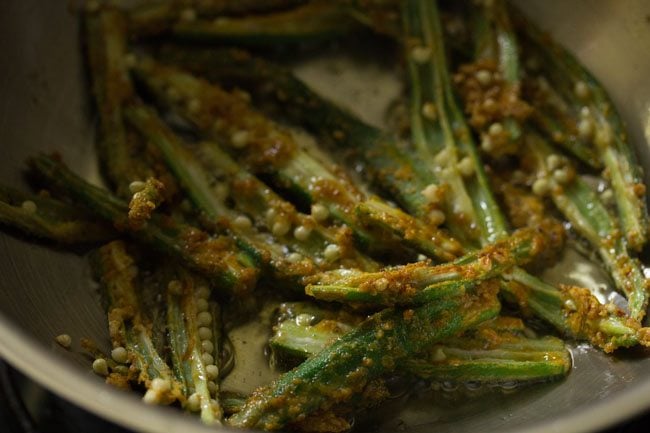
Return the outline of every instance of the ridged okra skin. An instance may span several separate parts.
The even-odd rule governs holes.
[[[155,36],[171,32],[175,26],[201,19],[214,19],[219,16],[228,15],[233,16],[260,13],[269,13],[302,4],[306,0],[241,0],[235,1],[213,0],[161,0],[142,3],[127,11],[129,31],[132,37],[141,38]]]
[[[514,267],[528,263],[545,248],[545,238],[533,229],[522,229],[503,241],[492,244],[479,251],[470,253],[450,263],[433,266],[429,263],[421,262],[388,268],[378,272],[363,272],[352,270],[335,270],[315,275],[307,280],[311,283],[305,288],[306,293],[318,299],[353,303],[390,306],[397,305],[417,305],[434,301],[452,294],[458,295],[488,279],[497,278]]]
[[[568,374],[572,364],[571,355],[563,341],[553,336],[540,337],[528,336],[532,331],[526,328],[521,320],[511,317],[500,316],[477,327],[435,345],[422,354],[407,360],[397,369],[424,379],[436,382],[452,381],[459,383],[499,384],[530,383],[559,379]],[[274,327],[274,334],[269,342],[277,359],[304,359],[315,355],[353,329],[345,318],[328,317],[326,311],[320,318],[308,313],[303,313],[313,319],[308,322],[304,316],[287,318]]]
[[[176,401],[184,402],[186,397],[183,392],[182,384],[175,378],[173,372],[156,348],[157,344],[153,341],[152,323],[143,310],[142,297],[142,282],[139,278],[139,268],[133,256],[128,252],[125,242],[119,240],[108,243],[94,252],[91,257],[91,265],[99,282],[107,305],[108,327],[113,348],[122,348],[126,350],[126,360],[130,368],[125,376],[115,367],[106,380],[116,384],[123,384],[131,380],[146,387],[147,391],[143,398],[147,403],[170,404]]]
[[[159,63],[149,59],[142,59],[135,68],[135,73],[161,105],[171,110],[190,122],[203,134],[211,139],[225,144],[224,148],[240,164],[254,173],[271,175],[276,187],[288,189],[301,196],[312,206],[324,206],[331,216],[350,227],[361,247],[391,245],[390,238],[369,229],[361,218],[370,214],[357,214],[359,207],[371,204],[367,197],[339,167],[326,165],[307,149],[298,146],[286,129],[262,114],[249,103],[236,95],[180,69]],[[418,224],[411,216],[395,208],[389,217],[380,216],[382,225],[392,224],[388,230],[402,238],[407,245],[432,255],[443,262],[457,256],[461,249],[458,241],[432,223],[427,230],[417,230]],[[420,190],[410,183],[408,172],[411,167],[392,141],[373,141],[380,132],[359,122],[357,126],[371,135],[367,137],[373,147],[369,152],[386,165],[381,171],[400,185],[400,190],[419,203],[422,197]],[[191,104],[198,105],[198,109],[189,110]],[[330,111],[339,109],[333,106],[327,106]],[[341,117],[355,123],[357,119]],[[384,142],[388,147],[382,148]]]
[[[477,294],[452,297],[433,303],[426,304],[413,310],[387,309],[373,315],[356,328],[316,355],[282,376],[268,387],[258,389],[247,401],[243,409],[229,419],[229,424],[237,427],[258,428],[269,430],[281,429],[288,423],[302,419],[317,410],[326,410],[336,404],[347,401],[354,395],[362,392],[365,386],[382,374],[391,372],[405,359],[424,350],[432,344],[496,316],[500,308],[495,296],[497,287],[491,282],[477,289]]]
[[[239,250],[231,238],[213,237],[196,228],[177,221],[173,217],[154,214],[144,227],[134,227],[127,221],[128,207],[125,203],[104,189],[90,184],[79,177],[59,161],[49,156],[42,155],[29,160],[29,165],[34,175],[47,183],[48,187],[69,197],[113,225],[120,231],[125,231],[139,241],[178,259],[190,268],[207,276],[227,295],[241,295],[250,291],[256,282],[258,271],[248,256]]]
[[[568,122],[559,118],[558,123],[578,126],[577,136],[585,140],[597,156],[601,166],[606,170],[603,175],[609,182],[613,191],[622,230],[631,250],[638,251],[645,245],[648,235],[648,215],[646,199],[646,190],[643,180],[643,173],[616,108],[603,86],[574,56],[546,35],[520,13],[513,9],[513,14],[526,50],[530,50],[536,56],[544,76],[561,97],[568,108],[563,115],[570,118]]]
[[[598,253],[618,289],[627,297],[630,317],[641,322],[645,316],[648,305],[647,291],[649,282],[644,275],[639,261],[632,256],[628,248],[628,242],[618,224],[597,193],[577,174],[574,166],[567,158],[558,153],[539,135],[530,131],[526,137],[525,158],[532,165],[537,184],[543,183],[545,191],[557,208],[573,226],[576,232],[586,239]],[[570,173],[568,178],[557,176],[558,170],[562,173]],[[553,167],[558,159],[562,167]]]
[[[117,232],[104,221],[87,212],[81,211],[75,206],[60,200],[50,197],[46,194],[34,194],[26,193],[0,184],[0,223],[9,227],[17,229],[30,236],[52,241],[62,245],[90,244],[108,241],[117,238]]]

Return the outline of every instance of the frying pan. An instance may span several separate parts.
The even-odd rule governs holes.
[[[31,242],[12,232],[0,233],[0,356],[37,382],[76,405],[122,426],[145,432],[191,432],[214,431],[173,409],[145,406],[136,395],[112,389],[90,371],[89,360],[82,355],[77,341],[86,336],[100,342],[107,341],[106,320],[82,254],[63,251]],[[78,23],[64,0],[3,0],[0,9],[0,181],[25,188],[20,171],[26,156],[42,151],[58,151],[71,167],[91,181],[100,183],[93,148],[94,131],[79,46]],[[448,404],[421,399],[392,412],[392,417],[371,427],[376,431],[394,431],[397,426],[412,432],[457,431],[585,432],[599,430],[650,407],[650,356],[638,350],[609,357],[585,346],[573,346],[574,368],[566,380],[493,397]],[[534,20],[573,50],[607,86],[626,123],[646,170],[650,165],[650,81],[650,3],[644,0],[527,0],[515,1]],[[332,68],[305,68],[301,73],[319,88],[338,81],[346,92],[355,90],[354,72],[332,76]],[[575,279],[590,279],[598,270],[577,266],[569,259],[560,273]],[[374,91],[360,99],[367,115],[380,112]],[[54,336],[68,332],[75,342],[69,352],[54,344]],[[377,85],[380,89],[399,90],[399,86]],[[243,362],[253,372],[256,364]],[[381,72],[372,72],[380,84]],[[318,60],[327,65],[329,59]]]

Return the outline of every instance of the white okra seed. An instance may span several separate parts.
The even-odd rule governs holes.
[[[485,86],[489,85],[492,81],[493,76],[491,72],[490,71],[485,69],[481,69],[475,73],[475,77],[479,83],[483,86]]]
[[[29,214],[34,214],[37,210],[37,206],[34,201],[29,200],[25,200],[27,201],[23,201],[21,205],[21,209],[25,212]]]
[[[70,348],[72,341],[70,335],[66,334],[61,334],[55,337],[55,341],[61,346],[67,349]]]
[[[579,121],[578,126],[578,133],[581,138],[586,139],[590,138],[593,134],[593,122],[588,118],[584,118]]]
[[[600,195],[602,201],[606,204],[611,204],[613,203],[614,195],[613,190],[610,188],[606,188]]]
[[[440,196],[439,198],[439,193],[440,191],[438,186],[434,184],[430,184],[422,190],[421,193],[429,203],[435,203],[439,202]]]
[[[566,167],[555,170],[553,173],[553,176],[554,180],[561,184],[566,184],[570,182],[571,180],[571,173]]]
[[[589,89],[587,85],[584,81],[577,81],[574,86],[574,91],[576,96],[581,99],[585,99],[589,97],[590,93]]]
[[[435,105],[431,102],[428,102],[424,103],[421,110],[421,114],[427,119],[433,121],[437,120],[437,109]]]
[[[287,234],[291,229],[291,223],[285,218],[278,218],[274,223],[272,227],[272,232],[274,236],[283,236]]]
[[[198,334],[200,339],[203,340],[207,340],[211,339],[213,334],[211,329],[207,327],[200,327],[198,330]]]
[[[270,208],[266,211],[265,216],[267,221],[270,225],[274,221],[277,215],[277,210],[274,208]]]
[[[199,394],[195,393],[193,393],[188,397],[187,402],[187,409],[192,412],[197,412],[200,410],[201,398]]]
[[[504,129],[502,124],[498,122],[494,122],[496,123],[491,124],[488,130],[489,135],[495,136],[499,135],[503,133]]]
[[[431,57],[432,52],[431,48],[426,46],[419,45],[411,48],[411,56],[414,62],[422,64],[428,61]]]
[[[217,366],[213,364],[210,364],[206,366],[206,371],[208,379],[212,380],[216,380],[218,378],[219,374],[219,370]]]
[[[192,98],[187,101],[187,109],[190,113],[195,114],[199,113],[201,109],[201,101],[196,98]]]
[[[127,350],[123,347],[119,346],[114,348],[111,352],[111,357],[115,362],[123,364],[127,362],[128,360],[128,354]]]
[[[199,286],[196,290],[196,296],[197,298],[208,299],[210,295],[210,290],[208,286],[202,285],[203,286]]]
[[[168,288],[169,292],[175,295],[181,295],[183,286],[181,282],[181,281],[174,279],[169,281],[167,288]]]
[[[335,244],[329,244],[325,249],[323,254],[324,254],[325,259],[329,261],[335,261],[339,258],[341,253],[341,247]]]
[[[201,356],[201,360],[203,361],[204,365],[214,364],[214,359],[212,355],[208,353],[203,353]]]
[[[570,311],[576,311],[577,309],[577,307],[574,300],[570,299],[567,299],[564,303],[564,307]]]
[[[436,226],[438,226],[444,223],[446,219],[444,212],[438,209],[433,209],[429,212],[428,217],[428,221],[431,225]]]
[[[311,229],[308,227],[300,225],[295,228],[293,233],[295,238],[300,241],[306,241],[309,237],[311,233]]]
[[[562,157],[556,154],[550,154],[546,159],[546,163],[549,170],[555,170],[559,168],[562,164]]]
[[[214,350],[214,346],[211,340],[202,340],[201,343],[201,348],[203,352],[210,354],[212,354]]]
[[[169,380],[161,378],[155,378],[151,381],[150,388],[150,389],[158,393],[160,393],[168,391],[171,389],[171,383]]]
[[[125,365],[116,365],[112,370],[113,372],[123,376],[127,376],[129,373],[129,367]]]
[[[329,216],[329,211],[328,209],[325,205],[318,203],[311,205],[311,214],[313,218],[317,221],[322,222],[326,220]]]
[[[482,136],[481,143],[481,149],[485,152],[489,154],[495,150],[495,146],[493,141],[491,137],[486,134]]]
[[[301,313],[295,317],[295,323],[299,326],[305,327],[306,326],[310,326],[314,320],[316,318],[310,314],[305,313]]]
[[[300,262],[303,258],[301,254],[294,252],[292,253],[290,253],[287,257],[287,261],[291,263],[296,263]]]
[[[548,193],[550,189],[550,185],[549,181],[545,178],[539,178],[537,179],[536,179],[532,186],[532,189],[533,193],[539,196],[543,196],[547,194]]]
[[[200,312],[197,316],[197,321],[200,326],[206,326],[210,325],[212,321],[212,317],[211,313],[207,311],[202,311],[204,312]]]
[[[142,399],[144,403],[152,405],[154,404],[158,404],[160,401],[160,396],[156,392],[151,389],[148,389],[145,393]]]
[[[444,361],[447,357],[442,348],[437,348],[434,352],[433,354],[432,361],[438,361],[436,362]]]
[[[233,221],[233,227],[240,230],[246,230],[251,228],[252,224],[251,219],[244,215],[238,215]]]
[[[109,372],[108,369],[108,365],[105,359],[101,358],[98,358],[93,361],[92,368],[95,373],[101,376],[107,376]]]
[[[210,310],[209,309],[209,304],[207,300],[203,298],[198,298],[196,301],[196,307],[198,312],[202,312]]]
[[[232,146],[239,149],[246,147],[249,141],[249,132],[245,130],[240,130],[231,134],[231,138],[230,136]]]
[[[375,280],[373,284],[376,291],[383,291],[388,287],[389,283],[388,279],[382,277]]]
[[[457,167],[460,173],[463,177],[469,177],[473,175],[474,173],[474,163],[470,157],[466,155],[457,165]]]

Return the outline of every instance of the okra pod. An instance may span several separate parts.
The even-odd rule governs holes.
[[[583,132],[593,146],[605,171],[603,177],[609,181],[613,190],[622,230],[630,248],[637,251],[641,249],[647,240],[648,232],[648,216],[646,200],[646,189],[643,182],[643,174],[635,153],[629,142],[621,120],[613,102],[598,80],[569,52],[543,33],[519,12],[516,16],[520,26],[520,32],[527,44],[524,49],[530,48],[540,56],[540,65],[553,87],[556,87],[571,109],[575,118]]]
[[[231,239],[223,237],[213,237],[194,227],[178,222],[171,217],[156,214],[142,227],[132,227],[127,220],[128,207],[125,203],[105,190],[90,184],[79,177],[58,161],[50,157],[42,155],[29,160],[29,164],[34,173],[44,179],[49,187],[62,193],[112,224],[120,231],[126,231],[140,241],[151,246],[155,249],[177,258],[190,267],[212,279],[219,288],[232,294],[242,294],[248,292],[255,284],[258,273],[249,256],[239,250]]]
[[[84,14],[84,20],[87,44],[87,55],[92,84],[92,88],[99,119],[97,149],[104,173],[119,198],[125,199],[130,196],[129,185],[134,181],[143,180],[154,175],[142,157],[143,146],[128,130],[122,118],[123,105],[134,96],[134,89],[130,79],[127,63],[127,28],[124,14],[116,9],[103,7],[96,11],[89,11]]]
[[[0,223],[20,230],[29,235],[63,244],[76,244],[105,242],[117,237],[117,232],[102,220],[98,219],[88,212],[81,211],[76,207],[62,201],[47,196],[43,194],[28,194],[0,184]]]
[[[201,339],[199,328],[203,326],[211,326],[213,321],[220,318],[214,317],[209,311],[208,298],[210,291],[206,283],[181,269],[172,272],[172,279],[168,279],[166,289],[167,319],[167,325],[171,355],[176,376],[183,386],[183,390],[187,398],[184,407],[191,411],[198,411],[203,422],[207,424],[220,424],[223,413],[218,398],[218,388],[214,381],[219,379],[219,368],[214,356],[214,348],[211,338]],[[211,380],[215,387],[211,390],[209,384]]]
[[[470,22],[474,39],[475,51],[473,63],[462,65],[458,74],[453,77],[465,105],[465,111],[469,116],[469,123],[480,135],[482,148],[488,155],[497,157],[515,153],[522,138],[522,124],[531,113],[532,109],[521,98],[521,79],[518,41],[511,23],[505,1],[500,0],[481,4],[472,10]]]
[[[408,0],[402,4],[406,32],[415,37],[415,46],[427,50],[417,66],[418,71],[427,66],[432,75],[427,85],[437,89],[433,96],[439,109],[434,122],[447,127],[447,144],[452,152],[459,152],[466,155],[468,168],[465,183],[466,190],[472,202],[475,214],[479,216],[481,223],[477,223],[480,238],[483,244],[503,237],[507,232],[504,218],[492,195],[491,188],[476,148],[455,100],[446,69],[445,51],[436,1]],[[640,343],[647,344],[639,323],[633,319],[624,318],[621,311],[615,307],[610,311],[587,291],[559,289],[547,284],[517,266],[505,274],[507,280],[501,285],[506,298],[515,300],[525,311],[530,311],[552,324],[562,332],[580,339],[585,339],[602,348],[607,352],[619,346],[627,346]],[[590,308],[599,315],[591,318]],[[408,47],[410,56],[414,55],[412,47]],[[428,144],[434,146],[435,142],[429,138]],[[618,326],[607,326],[611,322]]]
[[[143,398],[147,403],[169,404],[177,400],[184,401],[181,385],[174,377],[172,370],[157,351],[151,337],[151,325],[142,314],[139,298],[138,268],[133,258],[127,251],[124,241],[114,241],[100,248],[93,257],[93,265],[107,298],[108,327],[114,350],[120,348],[126,351],[125,362],[131,363],[137,377],[137,382],[144,384],[148,390]]]
[[[526,154],[531,156],[535,165],[535,181],[538,185],[543,184],[553,202],[580,235],[584,237],[598,252],[614,281],[616,288],[627,296],[630,316],[641,322],[645,315],[648,304],[648,282],[643,273],[637,260],[631,257],[626,244],[626,240],[622,235],[618,225],[598,196],[576,173],[575,169],[569,160],[556,153],[542,137],[532,132],[527,135]]]
[[[522,229],[505,240],[490,245],[479,251],[470,253],[450,263],[433,266],[425,262],[416,263],[388,268],[379,272],[370,273],[351,270],[336,270],[318,274],[308,279],[310,283],[305,289],[307,294],[323,300],[384,305],[416,305],[436,300],[453,294],[457,295],[487,279],[496,278],[513,267],[527,263],[544,249],[544,238],[533,229]]]
[[[354,185],[342,172],[340,168],[324,166],[320,161],[298,146],[285,131],[250,107],[247,102],[215,86],[176,69],[158,64],[148,59],[142,59],[136,68],[136,72],[161,102],[192,122],[205,134],[228,144],[229,150],[245,166],[254,172],[271,172],[279,185],[295,190],[311,204],[313,216],[318,220],[326,219],[330,214],[353,229],[363,246],[376,240],[359,219],[355,211],[356,206],[366,199],[365,194]],[[425,244],[430,252],[436,252],[442,260],[458,253],[458,244],[443,231],[438,231],[436,240],[421,237],[418,242]],[[401,172],[395,173],[390,170],[400,157],[390,158],[398,150],[392,146],[389,154],[381,153],[381,149],[375,147],[369,151],[390,165],[381,170],[388,176],[406,184],[404,171],[408,171],[410,166],[401,158]],[[191,111],[188,106],[195,100],[199,101],[197,110]],[[401,220],[413,219],[406,214],[402,214]],[[422,197],[418,189],[411,195]],[[413,246],[417,246],[416,241],[406,238]],[[183,95],[171,98],[170,93]],[[321,208],[323,212],[313,211]],[[402,229],[396,228],[395,234]],[[386,239],[379,239],[385,244]],[[452,251],[445,251],[448,246]],[[176,90],[169,92],[170,87]]]
[[[358,26],[355,20],[346,14],[345,8],[336,1],[315,1],[287,10],[259,15],[253,15],[239,18],[203,19],[177,22],[172,28],[172,34],[179,39],[203,42],[236,43],[240,45],[271,45],[285,43],[303,43],[307,41],[329,40],[345,35]]]
[[[195,21],[200,18],[213,18],[224,15],[239,15],[260,12],[266,12],[284,8],[303,3],[305,0],[238,0],[234,1],[214,0],[168,0],[145,2],[127,10],[130,35],[139,37],[152,36],[167,32],[176,24]]]
[[[346,334],[331,345],[281,377],[269,386],[256,390],[240,411],[228,419],[231,426],[272,430],[281,429],[288,423],[307,416],[318,410],[326,410],[338,403],[348,401],[374,379],[395,369],[404,359],[421,352],[435,343],[498,315],[499,305],[495,298],[496,290],[493,284],[487,283],[478,290],[477,295],[467,295],[445,299],[438,302],[426,304],[413,310],[387,309],[373,315],[354,330]],[[276,402],[283,401],[279,406]]]
[[[142,134],[160,150],[164,158],[193,202],[202,213],[216,224],[225,219],[229,229],[242,248],[258,259],[260,266],[269,267],[277,280],[299,284],[302,277],[312,274],[316,269],[326,269],[343,261],[352,266],[371,269],[377,267],[371,260],[362,258],[352,245],[347,246],[345,251],[340,246],[338,258],[325,257],[328,245],[338,245],[334,237],[326,238],[322,236],[324,230],[309,228],[316,226],[315,221],[308,221],[309,217],[297,213],[292,205],[275,196],[253,176],[247,173],[213,144],[203,143],[199,145],[201,156],[194,154],[162,121],[151,109],[134,105],[126,109],[126,116]],[[245,190],[256,189],[261,195],[276,202],[275,208],[257,209],[251,215],[268,216],[271,209],[286,215],[276,215],[268,233],[261,232],[253,225],[247,213],[239,213],[226,205],[227,196],[223,196],[214,185],[214,177],[225,178],[225,191],[233,190],[233,195],[245,194]],[[219,165],[223,170],[215,171],[206,166],[206,159],[213,167]],[[300,249],[286,249],[287,245],[301,244]],[[251,200],[251,197],[233,200],[237,203]],[[264,203],[256,201],[257,207]]]

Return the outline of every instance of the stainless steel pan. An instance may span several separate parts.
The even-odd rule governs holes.
[[[106,341],[105,318],[83,257],[30,243],[19,236],[1,232],[0,237],[0,356],[49,389],[79,406],[121,425],[147,432],[197,432],[208,430],[174,410],[144,406],[136,396],[112,389],[90,372],[88,360],[80,354],[78,344],[68,352],[55,345],[52,338],[63,332],[70,333],[77,344],[81,336]],[[24,158],[39,151],[59,151],[70,165],[89,179],[98,180],[92,145],[93,132],[79,47],[77,19],[68,12],[65,0],[2,0],[0,7],[0,181],[24,187],[20,174]],[[448,406],[426,402],[415,403],[393,417],[381,430],[392,431],[398,418],[404,420],[410,431],[470,431],[581,432],[599,429],[650,407],[650,356],[635,354],[622,357],[608,357],[586,347],[574,349],[575,366],[567,380],[497,398],[483,399]],[[516,3],[580,56],[611,91],[614,99],[628,124],[631,138],[638,148],[645,167],[650,167],[650,80],[650,3],[645,0],[521,0]],[[567,272],[577,274],[586,272],[569,266]],[[326,76],[318,78],[322,86],[327,80]]]

